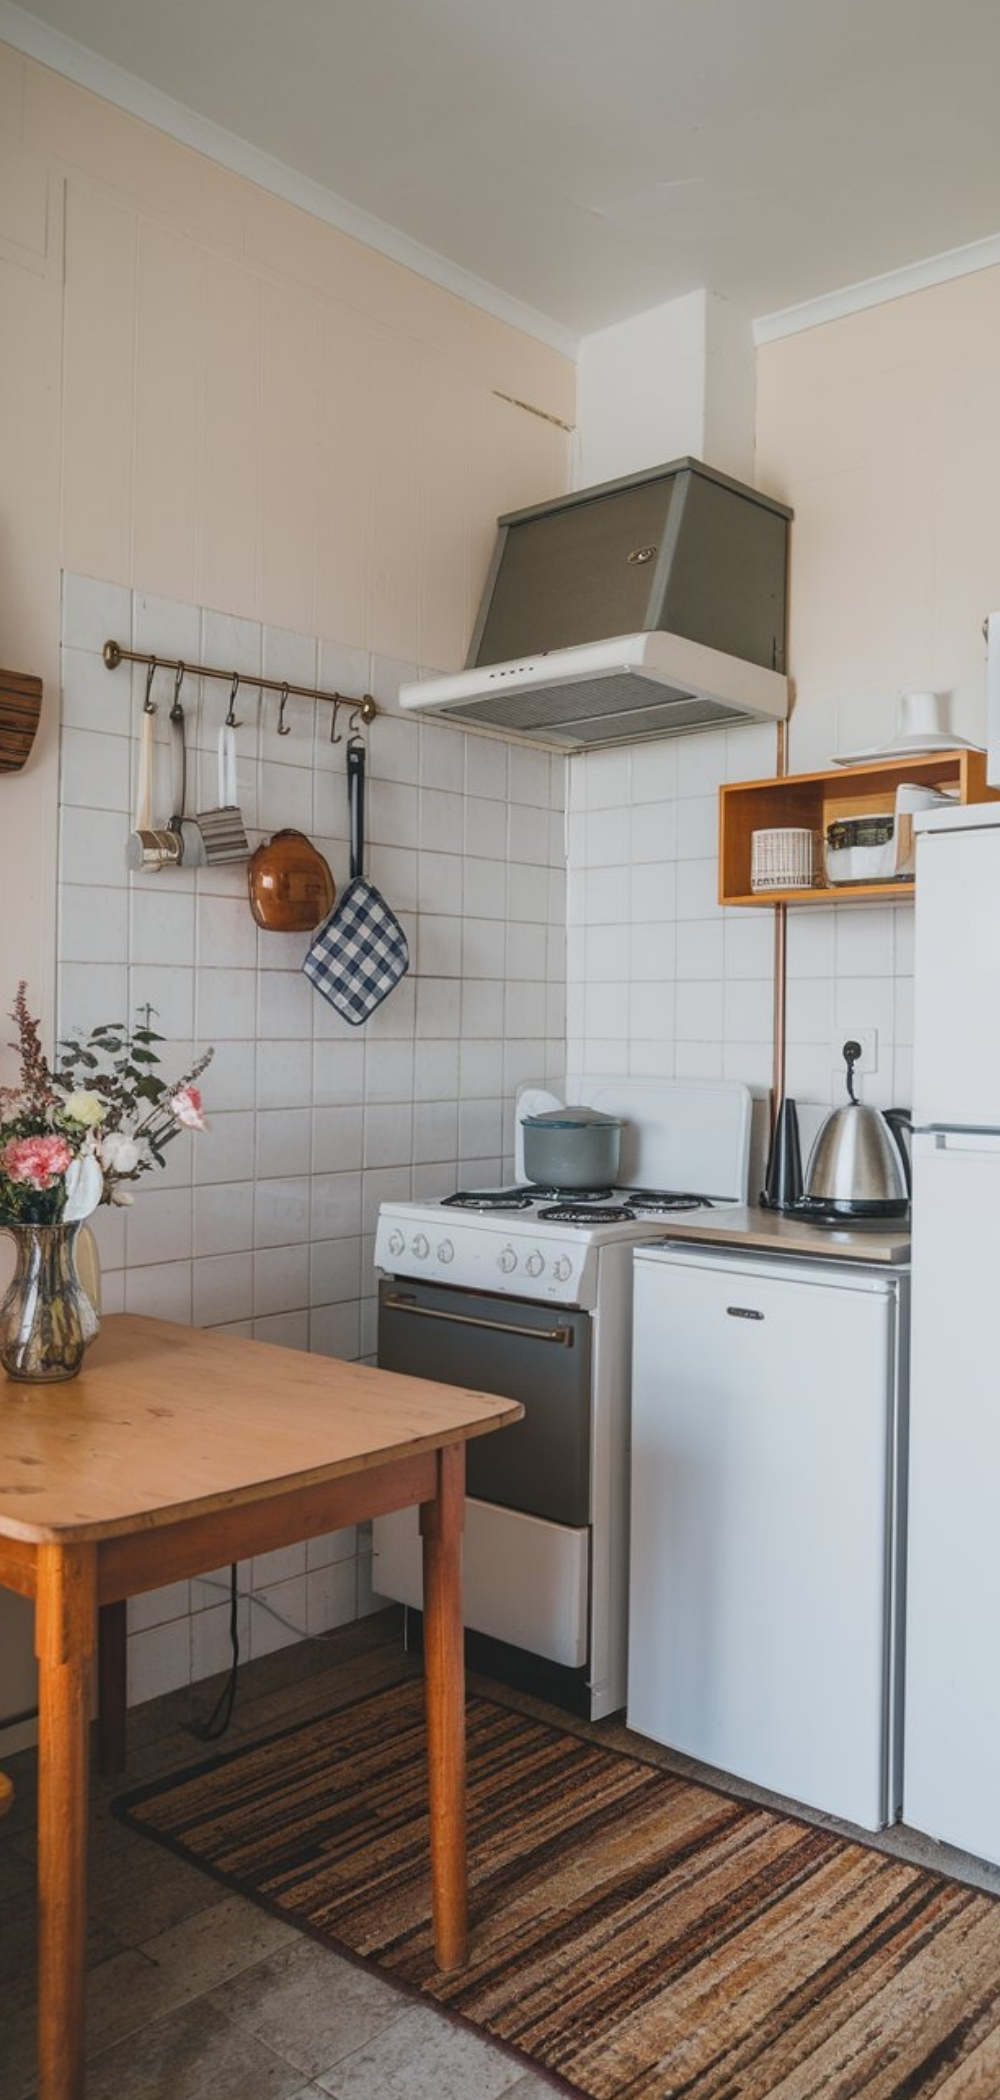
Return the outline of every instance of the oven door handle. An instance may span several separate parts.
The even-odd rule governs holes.
[[[386,1307],[418,1316],[563,1346],[571,1348],[573,1341],[572,1327],[560,1326],[546,1330],[423,1306],[404,1294],[386,1292],[382,1301]]]

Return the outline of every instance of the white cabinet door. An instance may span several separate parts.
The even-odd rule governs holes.
[[[887,1692],[891,1666],[888,1612],[895,1325],[892,1287],[826,1282],[811,1263],[775,1268],[649,1252],[636,1259],[632,1520],[628,1725],[710,1765],[873,1829],[888,1815]]]
[[[904,1746],[904,1821],[919,1829],[1000,1864],[1000,1388],[997,1239],[1000,1190],[1000,1142],[969,1138],[915,1140],[911,1399]]]

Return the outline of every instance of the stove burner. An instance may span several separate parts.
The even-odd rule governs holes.
[[[691,1193],[639,1189],[624,1190],[625,1197],[639,1215],[658,1215],[705,1207],[713,1207],[710,1199]]]
[[[535,1203],[556,1199],[582,1206],[610,1200],[614,1191],[609,1187],[566,1190],[555,1185],[521,1184],[496,1190],[459,1191],[441,1200],[442,1206],[481,1211],[521,1211],[531,1208]]]
[[[503,1211],[523,1211],[531,1208],[533,1196],[519,1187],[492,1191],[459,1191],[442,1200],[442,1206],[482,1212]]]
[[[540,1219],[563,1223],[606,1224],[634,1220],[636,1212],[624,1205],[598,1205],[593,1203],[573,1201],[542,1209],[537,1213]]]
[[[538,1201],[556,1200],[581,1207],[595,1203],[605,1203],[611,1200],[614,1192],[610,1186],[583,1188],[567,1188],[554,1184],[525,1185],[525,1191]]]

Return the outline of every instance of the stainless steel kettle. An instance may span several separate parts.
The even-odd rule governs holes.
[[[857,1102],[854,1086],[854,1069],[862,1047],[851,1039],[842,1046],[847,1068],[848,1104],[830,1114],[817,1135],[809,1160],[799,1211],[830,1222],[860,1218],[901,1218],[907,1214],[909,1203],[909,1164],[902,1133],[911,1126],[906,1111],[895,1109],[884,1112]]]

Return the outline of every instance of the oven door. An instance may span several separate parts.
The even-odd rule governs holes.
[[[590,1522],[591,1318],[585,1313],[520,1299],[481,1295],[458,1288],[382,1279],[379,1287],[378,1364],[383,1368],[519,1400],[526,1410],[522,1421],[498,1435],[472,1439],[467,1447],[467,1490],[470,1496],[558,1524],[580,1527]]]

